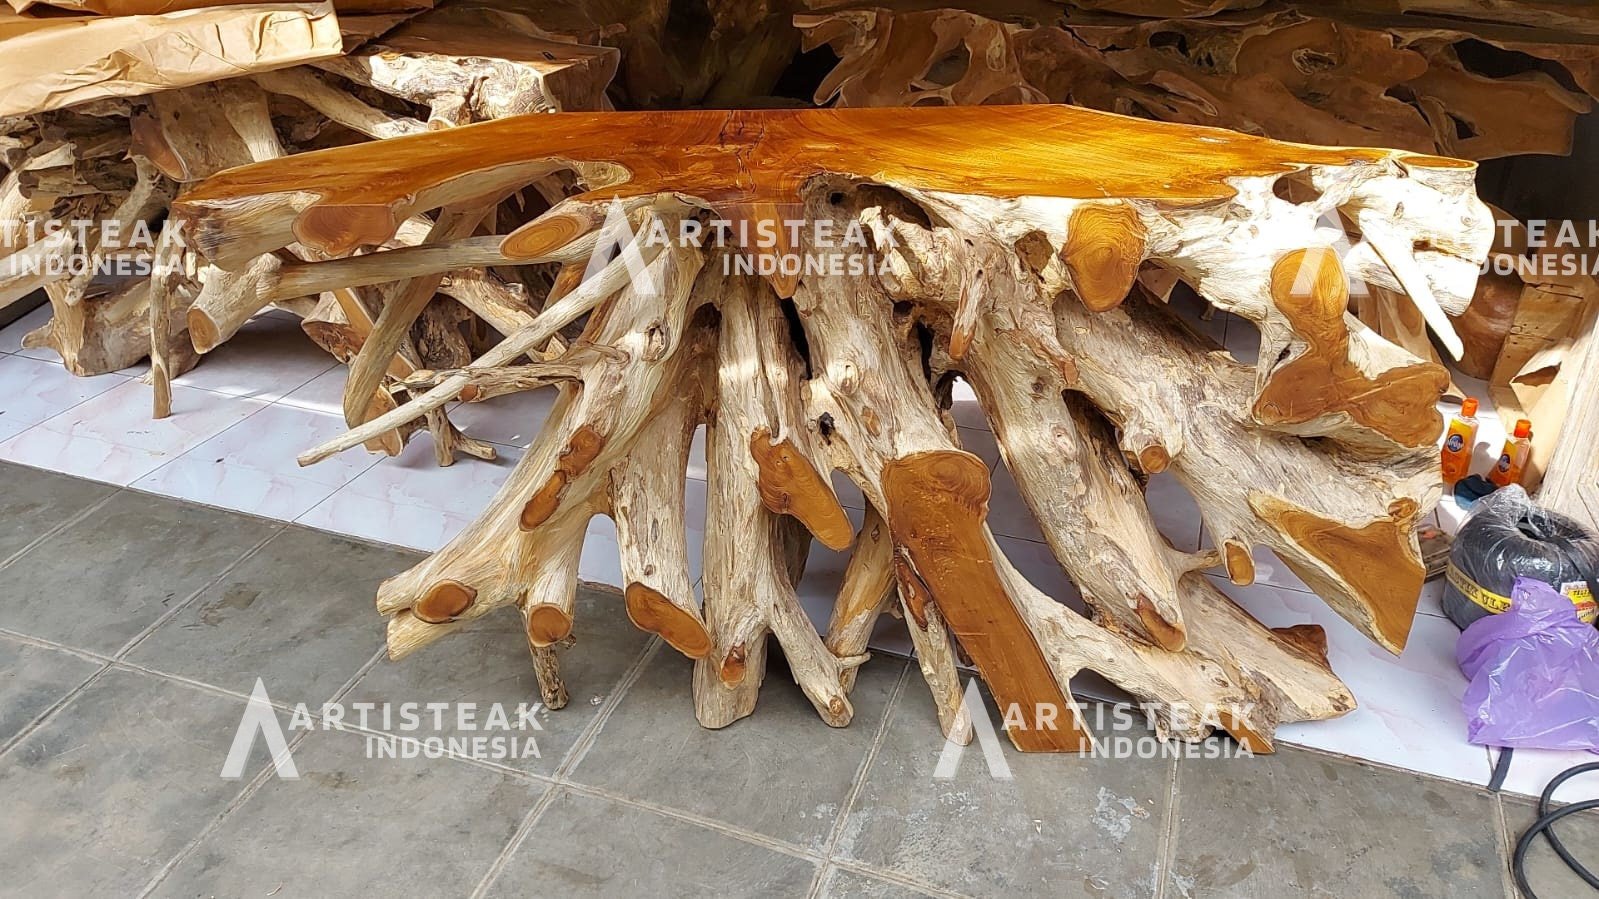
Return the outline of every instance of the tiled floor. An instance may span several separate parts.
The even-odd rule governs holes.
[[[515,395],[457,409],[451,414],[462,430],[497,445],[501,457],[492,464],[466,458],[448,469],[435,466],[427,439],[416,439],[399,458],[383,460],[355,449],[305,469],[294,464],[297,453],[341,431],[343,369],[309,343],[286,312],[261,316],[175,385],[173,417],[152,422],[142,368],[91,379],[72,378],[46,350],[20,350],[20,334],[45,321],[42,308],[0,334],[0,458],[109,483],[415,550],[432,551],[468,525],[497,490],[549,411],[549,391]],[[1408,649],[1399,659],[1382,653],[1336,616],[1269,554],[1259,551],[1256,586],[1241,589],[1218,579],[1218,585],[1272,627],[1312,621],[1327,628],[1334,668],[1353,688],[1361,707],[1342,719],[1284,728],[1290,742],[1473,784],[1486,784],[1491,769],[1488,752],[1466,742],[1459,698],[1466,684],[1452,661],[1455,632],[1437,605],[1441,582],[1429,583]],[[989,523],[1019,569],[1049,594],[1069,600],[1077,593],[1056,564],[1004,467],[981,412],[968,393],[957,397],[961,441],[995,470]],[[1191,550],[1208,542],[1192,500],[1172,477],[1155,477],[1147,496],[1157,523],[1175,546]],[[814,619],[825,621],[846,558],[817,544],[800,590]],[[619,577],[614,529],[607,518],[595,519],[584,549],[580,576],[597,583],[616,583]],[[1191,321],[1242,359],[1253,358],[1255,334],[1247,324],[1223,314],[1202,322],[1190,308]],[[1566,755],[1525,752],[1517,756],[1508,787],[1534,794],[1545,771],[1564,766]],[[690,467],[688,519],[695,577],[704,505],[703,440]],[[1479,384],[1464,384],[1484,398],[1480,441],[1484,458],[1503,433]],[[909,651],[903,630],[886,621],[874,646],[892,651]],[[1599,798],[1598,779],[1570,785],[1569,797]],[[1438,515],[1452,527],[1464,516],[1446,499]],[[848,485],[840,494],[853,511],[863,503]]]
[[[688,695],[690,663],[629,625],[613,592],[582,590],[574,649],[562,655],[571,704],[533,715],[537,754],[498,760],[461,751],[384,758],[378,709],[406,703],[512,707],[536,696],[517,616],[492,617],[399,664],[384,660],[370,598],[378,581],[420,554],[331,536],[296,526],[0,463],[0,584],[6,585],[0,629],[0,896],[831,896],[1482,897],[1512,896],[1505,861],[1512,837],[1530,817],[1530,805],[1467,785],[1290,746],[1267,758],[1203,758],[1219,739],[1187,757],[1151,754],[1117,758],[1001,753],[1011,777],[995,779],[975,746],[949,778],[934,773],[943,747],[928,692],[906,661],[879,653],[861,669],[850,727],[825,726],[779,666],[767,676],[756,715],[717,732],[698,727]],[[258,677],[269,689],[297,776],[280,777],[260,739],[236,779],[220,776]],[[1544,897],[1577,895],[1577,885],[1541,845],[1531,856],[1529,875]],[[1573,846],[1593,845],[1596,819],[1579,817],[1563,831]],[[452,739],[473,730],[449,715],[426,735]]]

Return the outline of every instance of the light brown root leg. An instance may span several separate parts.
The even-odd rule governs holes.
[[[183,252],[180,238],[164,230],[156,253],[149,297],[151,381],[153,392],[152,418],[160,419],[170,416],[172,407],[171,379],[178,373],[174,360],[172,328],[173,309],[177,303],[176,295]]]
[[[657,635],[690,659],[704,658],[711,650],[711,639],[694,599],[689,571],[685,524],[685,476],[692,434],[701,416],[697,368],[679,384],[664,385],[667,395],[677,394],[647,423],[637,439],[637,450],[612,473],[609,490],[611,515],[616,524],[627,612],[635,627]]]
[[[570,641],[562,644],[549,646],[530,646],[535,675],[539,685],[542,702],[549,710],[558,710],[565,707],[569,701],[569,694],[565,683],[561,676],[557,651],[570,645]]]
[[[793,586],[802,548],[809,544],[797,520],[775,514],[763,503],[759,487],[760,468],[749,452],[748,437],[763,413],[762,394],[765,385],[754,344],[736,325],[758,294],[746,285],[731,284],[720,293],[723,318],[718,354],[715,418],[707,433],[708,480],[707,521],[704,569],[705,614],[716,647],[695,665],[696,714],[707,727],[721,727],[753,711],[764,669],[767,632],[776,635],[796,681],[828,724],[843,727],[853,714],[844,684],[846,670],[861,663],[865,657],[839,658],[823,643],[801,608]]]
[[[853,656],[865,652],[876,622],[894,599],[893,547],[886,524],[875,509],[868,508],[861,528],[855,538],[854,545],[833,609],[825,641],[829,650],[840,656]],[[855,671],[846,671],[843,686],[852,689]]]

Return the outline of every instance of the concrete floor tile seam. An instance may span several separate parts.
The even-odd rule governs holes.
[[[505,848],[492,872],[496,878],[521,847],[545,810],[563,793],[578,795],[606,801],[668,819],[735,840],[809,862],[820,867],[829,861],[823,855],[792,843],[748,830],[717,820],[601,788],[566,780],[551,783],[552,787],[545,796],[549,801],[536,804]],[[493,879],[487,875],[472,895],[479,896],[492,886]],[[861,870],[880,876],[881,872],[862,866]]]
[[[254,556],[285,531],[286,523],[262,519],[273,526],[267,535],[222,569],[181,601],[171,605],[155,620],[128,641],[111,656],[115,660],[122,660],[153,633],[175,617],[209,590],[220,583],[236,569]]]
[[[114,660],[107,667],[169,681],[210,694],[248,704],[252,696],[241,692],[124,660]],[[363,737],[388,737],[394,735],[384,731],[340,720],[332,720],[323,715],[321,707],[307,704],[305,714],[311,725],[308,731],[336,731]],[[553,777],[506,766],[489,760],[484,760],[453,754],[447,746],[441,751],[441,758],[464,763],[499,774],[537,783],[553,785],[557,782]],[[337,703],[352,690],[377,662],[381,661],[386,651],[380,648],[355,676],[329,698],[328,703]],[[300,705],[274,700],[269,703],[277,714],[292,716],[298,713]]]
[[[478,881],[469,895],[469,899],[481,899],[499,878],[515,853],[523,844],[544,813],[556,800],[561,791],[560,785],[552,785],[535,802],[489,867]]]
[[[567,792],[609,801],[714,832],[727,837],[820,865],[831,861],[821,853],[788,841],[756,832],[716,819],[642,799],[618,792],[573,781],[565,781],[557,785]]]
[[[248,702],[250,697],[242,693],[197,680],[153,669],[118,658],[104,656],[45,640],[0,629],[0,635],[44,648],[65,652],[102,664],[101,668],[71,690],[29,723],[10,740],[0,746],[0,759],[4,758],[10,750],[26,737],[48,723],[76,697],[110,671],[117,670],[159,679],[212,695],[241,702]],[[286,714],[293,714],[294,707],[275,703],[274,708]]]
[[[182,504],[229,515],[268,525],[286,527],[295,524],[292,520],[270,517],[235,508],[217,505],[198,500],[161,493],[140,486],[129,485],[120,489],[129,493]],[[162,468],[182,457],[182,454],[172,460],[162,464]]]
[[[114,662],[110,656],[56,642],[49,639],[14,631],[0,627],[0,638],[27,645],[59,652],[77,657],[87,661],[103,664]]]
[[[297,529],[318,535],[325,535],[339,538],[375,548],[412,554],[424,558],[430,554],[413,547],[376,540],[369,537],[332,530],[306,523],[300,520],[311,513],[316,507],[293,520],[282,522],[289,528]]]
[[[1520,835],[1511,832],[1501,793],[1493,793],[1493,806],[1497,824],[1496,829],[1498,837],[1499,866],[1505,897],[1519,897],[1519,891],[1515,885],[1510,863],[1514,853],[1514,845]]]
[[[357,684],[374,668],[387,657],[387,646],[380,648],[348,678],[342,686],[336,689],[331,697],[325,702],[329,704],[338,704],[353,691]]]
[[[169,681],[225,698],[248,703],[252,697],[241,692],[183,676],[169,673],[124,660],[115,660],[108,667]],[[378,729],[368,728],[340,720],[331,720],[322,714],[322,707],[307,704],[305,716],[312,726],[307,731],[336,731],[363,737],[388,737],[394,735]],[[441,757],[514,778],[549,785],[556,784],[554,778],[510,767],[488,760],[484,760],[453,754],[446,746],[441,753]],[[381,661],[387,650],[379,649],[358,672],[329,699],[328,703],[337,703],[352,690],[377,662]],[[298,713],[299,705],[274,700],[269,703],[276,713],[292,716]]]
[[[827,861],[821,880],[825,885],[826,875],[832,868],[885,881],[941,899],[975,899],[970,895],[953,891],[914,879],[899,873],[881,869],[852,860],[839,859]]]
[[[579,765],[594,743],[605,724],[611,717],[628,691],[642,676],[643,672],[665,644],[657,637],[652,636],[640,652],[639,656],[618,680],[611,692],[606,698],[592,721],[585,727],[554,772],[554,777],[558,782],[567,783],[571,772]]]
[[[113,667],[112,663],[106,662],[102,666],[64,694],[22,727],[9,739],[0,743],[0,762],[4,761],[10,752],[33,734],[53,720],[80,695],[106,675]]]
[[[619,679],[592,721],[585,727],[554,772],[552,780],[554,784],[529,811],[472,892],[472,899],[477,899],[486,894],[547,808],[554,802],[561,789],[570,787],[566,777],[580,761],[623,697],[658,651],[663,642],[653,637],[645,644],[639,655]]]
[[[119,670],[136,673],[174,682],[212,694],[246,703],[252,699],[251,695],[240,691],[185,676],[164,671],[124,659],[111,660],[111,667]],[[285,715],[294,715],[298,710],[298,705],[279,700],[271,700],[269,704],[275,712]],[[317,729],[322,729],[323,718],[320,707],[307,704],[307,714]]]
[[[864,789],[867,778],[885,740],[889,725],[904,689],[912,666],[902,661],[899,674],[885,704],[885,709],[873,738],[856,770],[847,793],[825,843],[823,853],[829,861],[834,860],[847,823]],[[818,897],[825,878],[825,871],[819,869],[808,894],[811,899]]]
[[[1392,773],[1406,775],[1451,788],[1461,788],[1480,793],[1488,792],[1483,784],[1453,779],[1432,773],[1411,769],[1385,762],[1340,753],[1309,745],[1303,745],[1284,740],[1278,742],[1283,746],[1290,748],[1297,752],[1312,754],[1347,764],[1370,767]],[[1484,747],[1485,765],[1488,751]]]
[[[1179,823],[1181,779],[1181,766],[1174,757],[1168,777],[1168,790],[1165,817],[1158,846],[1157,868],[1154,899],[1165,899],[1167,892],[1167,883],[1175,865]]]
[[[76,513],[64,519],[14,553],[0,561],[0,573],[16,561],[62,532],[86,519],[117,497],[126,488],[117,487],[104,497]],[[19,463],[8,463],[22,467],[26,467],[38,471],[47,471],[31,466],[24,466]]]
[[[269,757],[235,797],[221,810],[182,848],[157,871],[138,894],[139,899],[148,899],[160,886],[194,851],[205,839],[218,830],[229,816],[242,807],[266,785],[276,774],[274,760]],[[290,756],[310,735],[311,731],[304,731],[291,735],[287,740],[286,753]]]
[[[487,892],[545,813],[564,794],[573,794],[611,802],[713,833],[744,843],[812,863],[822,874],[813,883],[813,889],[825,880],[825,872],[829,866],[886,881],[942,899],[973,899],[965,894],[950,891],[900,874],[847,859],[830,859],[819,853],[789,842],[747,830],[713,819],[577,782],[565,781],[553,785],[531,811],[492,869],[470,895],[477,899]]]

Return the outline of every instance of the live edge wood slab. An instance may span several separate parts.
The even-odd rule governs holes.
[[[482,517],[448,545],[379,589],[392,655],[400,657],[503,605],[521,610],[546,698],[561,699],[557,650],[570,643],[579,553],[593,515],[615,519],[630,618],[694,660],[697,717],[718,728],[753,712],[771,637],[826,722],[849,723],[849,693],[875,619],[891,609],[905,618],[947,735],[969,736],[956,667],[958,645],[1011,715],[1007,733],[1024,750],[1084,750],[1092,740],[1070,702],[1069,678],[1090,668],[1142,699],[1165,704],[1159,724],[1167,735],[1195,740],[1217,724],[1261,752],[1279,723],[1342,715],[1355,701],[1329,668],[1320,627],[1265,628],[1201,574],[1214,566],[1238,585],[1254,581],[1258,547],[1267,548],[1354,626],[1394,653],[1404,647],[1424,574],[1412,529],[1440,495],[1435,448],[1445,371],[1384,340],[1347,312],[1351,293],[1374,286],[1414,305],[1446,348],[1459,347],[1446,315],[1464,311],[1492,237],[1492,217],[1473,192],[1474,164],[1393,150],[1319,148],[1057,106],[562,114],[519,117],[234,167],[190,187],[172,207],[199,253],[273,295],[409,279],[423,288],[395,290],[353,359],[345,409],[351,432],[300,457],[304,465],[361,444],[456,401],[548,386],[559,395],[539,435]],[[409,401],[386,413],[369,401],[442,276],[459,268],[552,264],[562,268],[534,314],[464,368],[408,375]],[[992,486],[986,464],[960,447],[949,395],[956,377],[971,382],[1010,472],[1053,554],[1081,591],[1086,614],[1036,589],[1006,557],[985,523]],[[1177,283],[1259,328],[1259,361],[1244,364],[1182,326],[1161,302]],[[1171,546],[1156,529],[1142,492],[1148,476],[1170,470],[1195,498],[1214,549]],[[827,634],[817,635],[794,593],[811,537],[852,554]],[[692,433],[705,424],[708,493],[701,602],[691,590],[682,485]],[[707,219],[804,226],[755,248],[645,238]],[[752,272],[727,263],[730,254],[772,260],[830,254],[826,234],[859,233],[871,266]],[[531,183],[564,185],[547,212],[501,236],[482,213]],[[870,508],[855,534],[830,484],[835,471],[855,482]],[[421,244],[385,250],[403,225],[438,209]],[[297,243],[322,261],[262,266],[260,259]],[[608,264],[588,264],[620,234],[626,247]]]

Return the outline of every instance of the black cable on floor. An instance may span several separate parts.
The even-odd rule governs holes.
[[[1538,899],[1526,880],[1524,868],[1526,854],[1535,839],[1542,834],[1565,864],[1592,888],[1599,890],[1599,878],[1572,856],[1551,828],[1554,823],[1575,813],[1599,808],[1599,799],[1573,803],[1551,812],[1549,806],[1552,796],[1559,786],[1572,777],[1592,771],[1599,771],[1599,761],[1575,766],[1562,772],[1550,781],[1541,795],[1537,807],[1537,817],[1533,824],[1521,835],[1514,850],[1511,866],[1517,886],[1528,899]],[[1501,765],[1507,767],[1507,750],[1501,754]]]
[[[1505,747],[1500,749],[1498,758],[1487,787],[1487,791],[1495,793],[1499,792],[1507,776],[1510,762],[1514,752],[1513,748]]]

